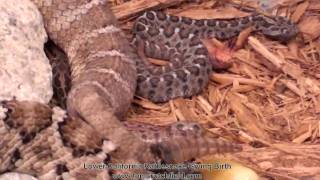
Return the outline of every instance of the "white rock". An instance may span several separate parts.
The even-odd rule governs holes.
[[[47,58],[43,50],[43,46],[47,38],[43,23],[41,14],[37,9],[35,5],[28,0],[19,0],[19,4],[17,1],[5,0],[0,0],[0,80],[0,100],[11,100],[14,96],[18,100],[31,100],[44,103],[48,103],[52,96],[52,88],[51,84],[52,80],[52,76],[51,67]]]
[[[2,175],[0,175],[0,180],[38,180],[38,179],[32,176],[25,174],[21,173],[9,172],[10,173],[6,173]]]

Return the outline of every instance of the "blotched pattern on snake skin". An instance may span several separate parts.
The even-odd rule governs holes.
[[[179,163],[204,155],[214,153],[238,152],[242,149],[240,145],[235,144],[220,140],[212,136],[201,126],[197,123],[187,121],[174,123],[164,126],[158,126],[136,122],[124,122],[124,125],[131,131],[138,135],[143,141],[148,143],[158,160],[158,162],[171,163]],[[46,52],[49,58],[50,62],[54,67],[53,71],[56,73],[54,77],[54,82],[59,82],[53,84],[55,94],[52,100],[52,103],[61,107],[65,107],[66,96],[62,96],[68,93],[69,88],[61,88],[60,83],[67,82],[63,87],[71,86],[66,77],[70,76],[70,72],[67,68],[67,63],[65,55],[51,42],[49,42],[46,47]],[[73,120],[66,117],[64,122],[58,122],[59,126],[58,131],[63,142],[66,143],[64,148],[72,147],[72,154],[79,156],[86,154],[90,154],[93,152],[100,152],[102,144],[97,142],[96,149],[86,147],[85,143],[80,146],[76,139],[71,140],[68,136],[70,131],[65,131],[63,127],[68,127],[67,122],[74,122]],[[18,108],[22,108],[20,102],[15,103],[13,102],[7,102],[5,107],[10,107],[10,112],[7,117],[24,117],[21,119],[30,119],[20,115],[12,115],[12,112]],[[63,166],[60,165],[56,167],[57,174],[60,175],[60,171],[64,171],[68,172],[73,170],[68,169],[68,165],[62,162]],[[181,173],[181,170],[177,172],[167,169],[159,172],[155,170],[158,173]],[[185,169],[183,173],[200,173],[190,169]],[[11,125],[14,119],[6,118],[6,122]],[[22,139],[31,138],[28,133],[22,137]],[[16,149],[16,152],[24,151],[22,149]],[[81,129],[81,128],[73,126],[73,128]],[[110,158],[106,153],[106,158]],[[34,120],[38,118],[31,118]],[[92,138],[94,136],[88,135]],[[26,155],[22,155],[23,158]],[[38,133],[42,134],[43,132]]]
[[[143,73],[147,79],[143,81],[138,79],[138,83],[149,82],[147,72],[154,77],[158,77],[160,85],[164,81],[169,84],[179,78],[178,73],[179,68],[162,68],[158,70],[151,67],[141,71],[142,62],[129,45],[109,8],[106,0],[63,0],[59,1],[43,0],[31,0],[38,6],[44,17],[46,29],[51,39],[67,54],[71,69],[72,86],[67,99],[67,108],[68,116],[60,122],[51,118],[52,110],[46,105],[33,102],[19,102],[13,101],[3,102],[3,106],[8,110],[4,119],[0,121],[1,145],[0,153],[1,161],[1,172],[9,170],[28,173],[43,179],[69,178],[84,179],[96,178],[108,179],[104,171],[84,170],[83,163],[99,163],[110,160],[108,154],[108,143],[112,142],[118,150],[111,152],[112,162],[154,162],[159,158],[169,162],[175,162],[186,158],[194,153],[213,153],[221,151],[219,147],[225,146],[223,152],[240,150],[239,146],[226,143],[217,143],[214,139],[202,140],[204,135],[198,136],[198,128],[194,128],[195,133],[190,133],[187,139],[182,138],[191,131],[181,130],[181,125],[175,125],[170,128],[165,128],[165,133],[155,133],[155,137],[159,137],[159,134],[171,135],[170,130],[182,135],[172,139],[153,144],[150,149],[148,144],[143,141],[145,137],[139,138],[139,132],[132,133],[129,126],[125,127],[119,120],[129,107],[136,87],[136,77],[135,62],[138,62],[138,74]],[[196,55],[204,50],[199,47],[199,38],[192,38],[182,47],[191,46],[194,41],[197,49],[188,50],[189,55],[192,51]],[[206,142],[200,150],[192,150],[182,155],[175,151],[188,146],[191,141],[192,148],[202,146],[199,142]],[[185,54],[178,52],[172,57],[179,57],[180,61],[182,56],[187,60],[178,62],[173,67],[187,67],[185,62],[189,59]],[[192,61],[201,67],[204,61],[205,72],[208,73],[208,63],[205,59]],[[154,93],[148,93],[153,101],[164,101],[166,97],[151,96]],[[191,78],[187,75],[187,82],[197,81],[202,77],[200,72],[199,78]],[[167,71],[172,78],[160,80],[160,76],[165,77]],[[183,27],[178,33],[184,35]],[[138,38],[144,36],[137,36],[137,42],[141,42]],[[157,18],[161,19],[161,15],[156,14]],[[138,22],[135,29],[139,30]],[[177,88],[184,88],[178,84]],[[139,93],[142,88],[137,88]],[[162,17],[170,17],[162,14]],[[198,34],[194,32],[190,34]]]
[[[188,122],[180,122],[174,123],[164,126],[155,126],[153,125],[135,122],[124,122],[124,125],[131,131],[138,135],[145,142],[149,144],[156,157],[158,157],[159,161],[169,163],[177,163],[186,161],[202,155],[213,153],[234,152],[241,151],[241,146],[239,145],[226,142],[213,137],[201,127],[198,123]],[[46,44],[46,52],[51,64],[54,66],[54,81],[53,85],[54,89],[54,95],[52,103],[61,107],[65,107],[65,97],[69,90],[68,88],[60,88],[71,86],[69,81],[66,77],[71,76],[68,67],[67,58],[62,51],[51,42]],[[75,145],[79,143],[73,143],[74,153],[79,154],[79,152],[85,152],[90,150],[83,148],[79,150]],[[68,131],[64,132],[61,128],[58,132],[63,132],[60,137],[68,137]],[[187,170],[183,173],[196,173],[191,170]],[[64,139],[69,139],[66,143],[70,144],[70,138],[61,138]],[[66,118],[69,122],[73,120]],[[96,147],[101,147],[100,143]],[[67,124],[59,127],[68,126]],[[60,122],[59,124],[65,124]],[[98,148],[94,151],[98,151]]]
[[[53,96],[51,100],[50,104],[58,106],[64,109],[66,109],[67,96],[71,88],[71,72],[70,67],[68,63],[68,59],[65,53],[51,41],[48,41],[45,45],[44,49],[52,67],[53,79],[52,88],[53,86]]]
[[[71,71],[71,88],[67,98],[67,106],[68,117],[79,124],[85,123],[92,127],[104,137],[112,141],[117,146],[117,151],[113,153],[113,160],[118,160],[124,162],[128,160],[139,161],[135,155],[139,148],[147,146],[138,137],[127,130],[119,120],[123,118],[131,103],[136,87],[136,71],[135,62],[138,57],[130,46],[128,41],[119,27],[116,20],[109,7],[107,0],[93,0],[89,1],[85,0],[62,0],[58,1],[46,0],[32,0],[42,14],[46,30],[51,40],[63,50],[67,56]],[[69,131],[72,135],[72,139],[87,133],[77,133],[77,130]],[[144,156],[152,156],[150,151],[145,151]],[[74,126],[68,122],[66,126]],[[61,80],[66,78],[57,78]],[[132,149],[128,149],[129,145]]]
[[[123,118],[131,103],[136,87],[136,71],[135,62],[138,57],[130,46],[117,24],[116,20],[109,7],[107,0],[61,0],[57,1],[47,0],[32,0],[43,16],[44,24],[49,37],[56,44],[67,54],[71,72],[72,85],[67,99],[67,107],[68,117],[64,126],[63,136],[68,138],[63,139],[58,131],[58,124],[44,119],[48,119],[50,111],[44,110],[39,103],[15,103],[17,111],[10,122],[15,122],[13,127],[1,120],[1,142],[0,157],[5,158],[1,163],[1,173],[9,169],[43,177],[42,179],[54,179],[61,176],[62,172],[68,171],[67,175],[72,178],[81,179],[99,178],[102,171],[84,171],[81,164],[94,162],[101,163],[106,157],[106,151],[104,150],[97,154],[95,150],[98,145],[102,150],[106,141],[110,141],[118,150],[111,152],[113,162],[144,162],[143,160],[153,161],[153,156],[146,144],[133,133],[127,130],[119,119]],[[74,142],[78,142],[79,148],[74,147]],[[31,108],[35,108],[32,112],[25,112]],[[90,149],[88,153],[84,153],[83,149]],[[144,154],[139,154],[140,150],[144,148]],[[56,164],[59,171],[56,173]],[[67,141],[71,147],[66,146]],[[76,148],[78,153],[73,153]]]
[[[108,139],[106,139],[92,127],[83,121],[77,121],[66,116],[62,119],[53,117],[53,110],[48,106],[37,102],[23,101],[6,101],[1,104],[7,111],[4,119],[0,120],[1,149],[0,150],[0,173],[7,171],[11,171],[27,173],[42,179],[55,179],[59,177],[67,178],[74,177],[78,179],[89,179],[95,177],[97,173],[102,170],[86,169],[83,166],[93,164],[110,163],[112,158],[107,154],[111,147],[108,147]],[[154,154],[155,158],[153,162],[180,163],[192,158],[208,154],[218,153],[235,152],[241,151],[241,145],[234,144],[215,138],[199,124],[188,122],[179,122],[164,126],[159,126],[149,125],[142,123],[125,122],[124,125],[131,131],[138,135],[141,139],[149,144]],[[143,146],[140,151],[145,151]],[[107,172],[102,173],[105,177]],[[145,159],[151,163],[150,159]]]
[[[137,19],[133,29],[135,37],[132,43],[136,46],[143,49],[146,56],[160,59],[171,60],[168,65],[160,67],[153,66],[145,60],[138,62],[137,70],[138,74],[138,86],[136,94],[156,102],[162,102],[167,101],[176,97],[189,97],[199,93],[207,84],[212,70],[212,66],[209,60],[208,52],[202,43],[200,39],[212,37],[223,40],[236,36],[242,30],[251,26],[256,30],[271,38],[282,41],[287,41],[297,34],[297,26],[282,16],[268,17],[263,15],[257,14],[245,17],[226,20],[218,19],[201,19],[197,20],[185,17],[180,17],[166,14],[159,12],[150,11],[145,13]]]
[[[231,38],[235,36],[242,30],[251,26],[269,37],[280,41],[285,42],[296,35],[297,31],[297,26],[285,18],[279,16],[273,17],[269,17],[257,14],[245,17],[226,20],[218,19],[203,19],[197,20],[185,17],[181,17],[164,14],[161,12],[150,11],[145,13],[137,19],[133,29],[135,37],[132,43],[136,48],[142,48],[146,56],[171,61],[168,65],[160,67],[153,66],[142,57],[137,59],[137,69],[138,73],[136,94],[156,102],[164,102],[177,97],[188,97],[198,94],[207,84],[209,80],[209,76],[212,72],[212,65],[209,59],[208,53],[201,41],[201,39],[212,37],[223,40]],[[61,101],[65,102],[66,97],[70,87],[69,83],[70,79],[67,75],[68,73],[67,63],[57,61],[53,61],[54,82],[55,94],[58,96],[54,99],[60,99],[57,104],[64,107]],[[60,55],[60,52],[54,53]]]

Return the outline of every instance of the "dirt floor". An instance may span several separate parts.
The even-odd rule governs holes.
[[[265,14],[285,16],[297,23],[300,31],[297,37],[286,44],[271,40],[258,33],[251,33],[247,30],[238,37],[236,51],[226,47],[230,42],[218,42],[214,39],[206,41],[209,49],[213,49],[215,55],[233,65],[226,70],[213,73],[209,85],[201,94],[190,99],[176,99],[164,104],[154,104],[146,100],[137,97],[126,119],[160,125],[167,124],[171,122],[191,120],[203,124],[209,131],[230,141],[244,144],[244,152],[219,156],[242,164],[256,171],[262,179],[320,179],[320,49],[320,0],[314,0],[201,0],[196,1],[170,0],[112,0],[113,9],[123,28],[129,34],[134,20],[138,15],[147,10],[161,10],[167,13],[195,18],[231,18],[249,15],[254,10]]]

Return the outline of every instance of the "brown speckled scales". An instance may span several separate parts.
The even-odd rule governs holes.
[[[212,68],[207,50],[200,39],[213,37],[224,40],[235,36],[242,30],[251,26],[257,31],[261,32],[265,35],[280,41],[287,41],[297,34],[297,27],[287,19],[279,16],[273,17],[268,17],[260,14],[256,14],[245,17],[226,20],[218,19],[201,19],[197,20],[185,17],[180,17],[166,14],[159,12],[150,11],[145,13],[137,19],[133,29],[135,36],[133,44],[138,47],[143,47],[146,56],[152,57],[160,59],[171,60],[168,65],[160,67],[153,66],[146,61],[138,61],[137,71],[138,75],[137,82],[137,94],[150,100],[156,102],[164,102],[177,97],[189,97],[199,93],[208,83]],[[217,61],[213,58],[212,61]]]
[[[133,97],[136,86],[136,76],[135,63],[137,56],[129,45],[122,32],[117,26],[117,22],[110,10],[106,0],[59,0],[55,1],[49,0],[33,0],[42,14],[44,19],[45,27],[50,38],[67,54],[71,70],[72,87],[68,95],[67,102],[67,111],[69,116],[78,121],[84,121],[94,128],[104,136],[113,141],[119,148],[119,154],[123,153],[130,157],[134,152],[120,147],[138,146],[142,146],[134,135],[126,130],[118,119],[124,115],[128,108]],[[137,142],[133,145],[132,142]]]
[[[168,162],[181,162],[197,155],[219,152],[231,152],[241,150],[240,146],[218,141],[211,137],[206,135],[200,126],[188,123],[176,124],[156,130],[150,126],[125,123],[126,127],[119,119],[126,111],[133,97],[136,84],[136,77],[135,62],[138,58],[117,26],[116,21],[107,5],[107,1],[103,0],[32,0],[39,8],[43,15],[46,29],[51,39],[66,52],[71,66],[72,78],[72,86],[67,99],[67,109],[68,115],[63,119],[53,116],[53,111],[49,106],[34,102],[5,101],[1,103],[3,110],[7,110],[1,118],[0,123],[0,172],[13,171],[27,173],[42,179],[110,179],[106,170],[85,169],[84,166],[94,163],[111,162],[131,163],[135,162],[157,162],[161,160]],[[186,148],[189,144],[199,148]],[[149,143],[148,139],[155,139]],[[116,149],[112,152],[114,144]]]
[[[135,161],[127,161],[127,154],[120,154],[125,157],[114,160],[115,158],[111,152],[111,162],[108,153],[108,140],[94,128],[83,121],[67,117],[60,119],[52,116],[53,112],[49,106],[35,102],[27,102],[9,101],[7,102],[2,102],[2,106],[8,110],[4,119],[0,121],[0,135],[1,139],[0,160],[0,172],[11,171],[27,173],[32,175],[41,179],[55,179],[59,178],[68,179],[73,178],[86,180],[89,179],[109,179],[107,170],[96,170],[83,168],[95,164],[115,162],[139,163]],[[176,163],[180,163],[198,156],[216,153],[237,152],[242,150],[240,145],[230,143],[216,138],[196,123],[180,122],[165,126],[156,126],[139,123],[123,122],[127,129],[137,135],[140,141],[143,141],[149,146],[143,146],[139,149],[134,149],[134,144],[139,143],[139,141],[131,142],[132,146],[124,147],[135,152],[134,157],[138,157],[140,163],[147,162],[152,163],[157,162]],[[148,148],[153,152],[152,157],[148,156]]]

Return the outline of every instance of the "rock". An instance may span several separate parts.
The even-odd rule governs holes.
[[[0,83],[0,100],[9,100],[14,97],[18,100],[31,100],[44,103],[48,103],[52,96],[52,89],[51,85],[52,79],[52,73],[50,64],[43,50],[43,46],[47,38],[41,15],[34,4],[28,0],[19,0],[19,4],[16,1],[0,0]]]
[[[0,175],[0,180],[38,180],[38,179],[32,176],[26,174],[18,173],[10,172],[8,173],[7,173]]]

